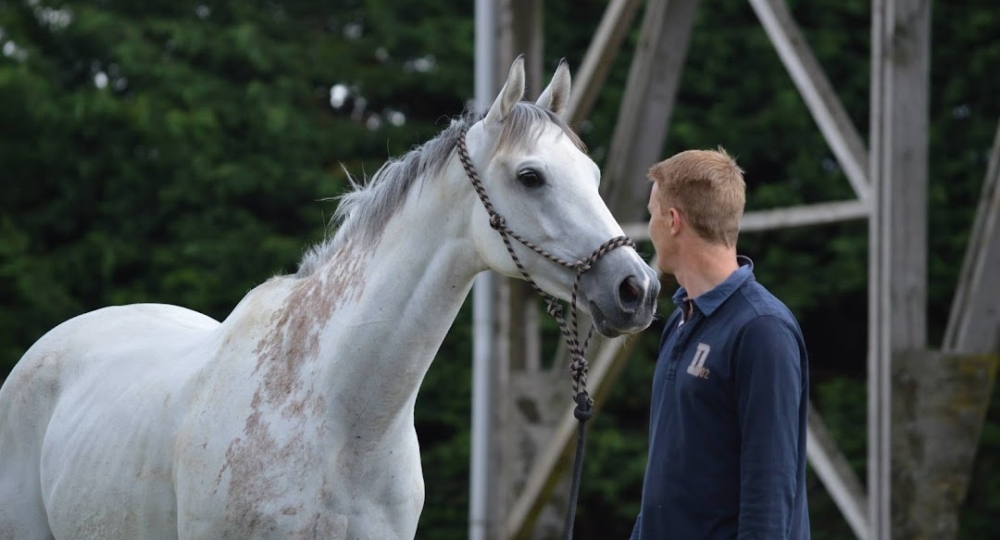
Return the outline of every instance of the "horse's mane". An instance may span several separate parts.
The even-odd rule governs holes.
[[[332,257],[347,239],[368,243],[376,242],[385,225],[401,206],[409,190],[420,178],[440,172],[455,150],[460,136],[485,115],[470,110],[452,120],[449,126],[431,140],[414,148],[399,159],[391,159],[378,169],[367,182],[358,183],[347,173],[353,190],[339,197],[339,205],[331,221],[331,228],[337,229],[334,235],[309,249],[301,261],[296,277],[306,277],[313,274]],[[515,106],[504,122],[502,131],[494,151],[497,152],[534,141],[542,130],[534,129],[541,122],[549,121],[560,127],[580,150],[586,152],[585,144],[559,116],[530,102],[522,101]]]

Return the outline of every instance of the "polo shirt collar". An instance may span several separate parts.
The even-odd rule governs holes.
[[[739,268],[714,288],[704,293],[693,300],[695,307],[705,315],[709,316],[749,279],[753,276],[753,263],[751,259],[742,255],[737,257]],[[673,303],[683,310],[688,298],[687,292],[683,287],[679,287],[672,297]]]

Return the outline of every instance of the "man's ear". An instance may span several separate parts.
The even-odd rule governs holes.
[[[672,236],[675,236],[679,234],[683,225],[682,216],[680,212],[674,207],[670,207],[668,210],[669,220],[669,229]]]

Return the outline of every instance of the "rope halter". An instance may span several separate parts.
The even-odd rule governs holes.
[[[593,400],[589,396],[586,385],[588,366],[585,355],[593,334],[593,324],[582,342],[579,335],[577,311],[577,299],[581,278],[600,259],[614,249],[627,246],[635,248],[634,242],[626,236],[618,236],[603,243],[587,257],[571,262],[552,254],[513,231],[506,223],[505,218],[496,211],[469,156],[466,143],[467,128],[460,135],[457,146],[461,162],[488,214],[490,226],[499,233],[511,258],[525,280],[547,303],[547,311],[557,322],[565,339],[571,356],[570,373],[572,380],[573,398],[577,405],[574,415],[581,421],[587,421],[592,415]],[[563,307],[555,297],[542,290],[527,272],[513,248],[511,238],[548,260],[564,267],[576,270],[576,275],[571,289],[570,322],[565,321]]]

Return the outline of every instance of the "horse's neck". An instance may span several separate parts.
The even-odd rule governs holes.
[[[254,374],[258,375],[260,388],[254,398],[257,406],[265,406],[284,415],[323,415],[327,422],[340,423],[345,429],[365,431],[367,440],[396,427],[412,426],[412,410],[421,381],[461,306],[478,271],[474,247],[467,237],[467,215],[457,215],[458,209],[467,208],[470,201],[424,200],[415,205],[416,191],[424,198],[446,197],[447,190],[427,186],[415,188],[399,212],[387,224],[379,240],[370,246],[347,241],[313,276],[285,283],[272,313],[258,332],[264,336],[256,345]]]

